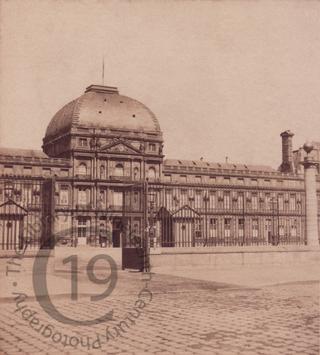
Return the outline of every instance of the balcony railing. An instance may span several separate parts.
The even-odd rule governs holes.
[[[109,209],[115,211],[123,211],[124,207],[121,205],[109,205]]]
[[[81,175],[83,174],[76,174],[75,177],[82,180],[89,180],[91,179],[91,175],[87,174]]]
[[[121,176],[111,175],[109,176],[110,180],[126,181],[132,181],[132,180],[131,176]]]
[[[93,205],[90,203],[88,204],[76,204],[76,209],[81,210],[86,210],[93,209]]]

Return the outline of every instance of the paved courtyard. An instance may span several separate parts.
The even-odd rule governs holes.
[[[33,297],[25,298],[22,294],[29,292],[27,287],[28,281],[26,276],[25,284],[19,282],[14,289],[16,299],[1,299],[0,304],[0,344],[1,354],[53,354],[58,353],[87,354],[229,354],[319,354],[319,283],[314,281],[296,282],[274,286],[267,286],[256,288],[244,287],[210,281],[190,279],[178,276],[153,274],[150,281],[146,275],[142,281],[142,274],[119,270],[119,279],[115,290],[108,298],[93,303],[85,293],[76,302],[67,297],[52,296],[52,301],[59,312],[75,320],[86,320],[95,318],[111,311],[113,318],[99,324],[81,326],[65,324],[54,319],[44,311]],[[70,274],[62,273],[56,277],[63,282],[70,279]],[[79,283],[87,283],[85,275],[79,275]]]

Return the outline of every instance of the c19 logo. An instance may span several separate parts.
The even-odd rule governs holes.
[[[108,320],[112,320],[113,314],[113,310],[109,311],[97,318],[89,320],[77,320],[70,318],[63,314],[55,307],[50,298],[48,290],[47,279],[47,273],[48,261],[52,250],[46,250],[46,251],[40,249],[35,258],[33,268],[33,286],[36,298],[43,310],[50,316],[56,320],[65,324],[80,326],[87,326],[102,323]],[[99,301],[109,296],[115,288],[117,281],[117,267],[116,263],[112,257],[106,254],[99,254],[90,259],[86,267],[87,278],[93,283],[100,285],[106,285],[106,289],[100,294],[94,295],[90,297],[90,300],[94,302]],[[77,255],[71,255],[63,260],[63,264],[71,263],[71,300],[78,300],[78,259]],[[101,260],[107,262],[106,270],[110,268],[110,273],[104,278],[98,278],[95,274],[94,269],[96,262]],[[58,240],[54,240],[56,245]],[[44,256],[44,252],[48,253]]]

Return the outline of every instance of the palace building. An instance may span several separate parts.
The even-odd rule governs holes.
[[[43,230],[44,216],[53,213],[52,230],[61,237],[60,242],[69,246],[85,245],[119,247],[139,243],[147,228],[151,247],[171,247],[305,244],[306,238],[305,194],[302,162],[306,155],[304,149],[292,150],[293,133],[286,131],[281,133],[282,145],[282,161],[278,169],[262,165],[254,165],[166,159],[163,153],[164,141],[158,120],[149,108],[134,99],[119,94],[118,88],[91,84],[84,94],[61,108],[49,122],[43,141],[42,151],[19,149],[0,148],[0,249],[11,249],[23,240],[28,240],[30,245],[38,246]],[[314,142],[311,156],[320,163],[320,143]],[[320,174],[317,178],[318,208],[318,224],[320,212]],[[53,189],[48,193],[49,184]]]

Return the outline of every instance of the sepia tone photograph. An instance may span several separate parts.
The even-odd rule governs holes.
[[[320,1],[276,0],[0,0],[0,355],[113,354],[320,355],[320,309]]]

